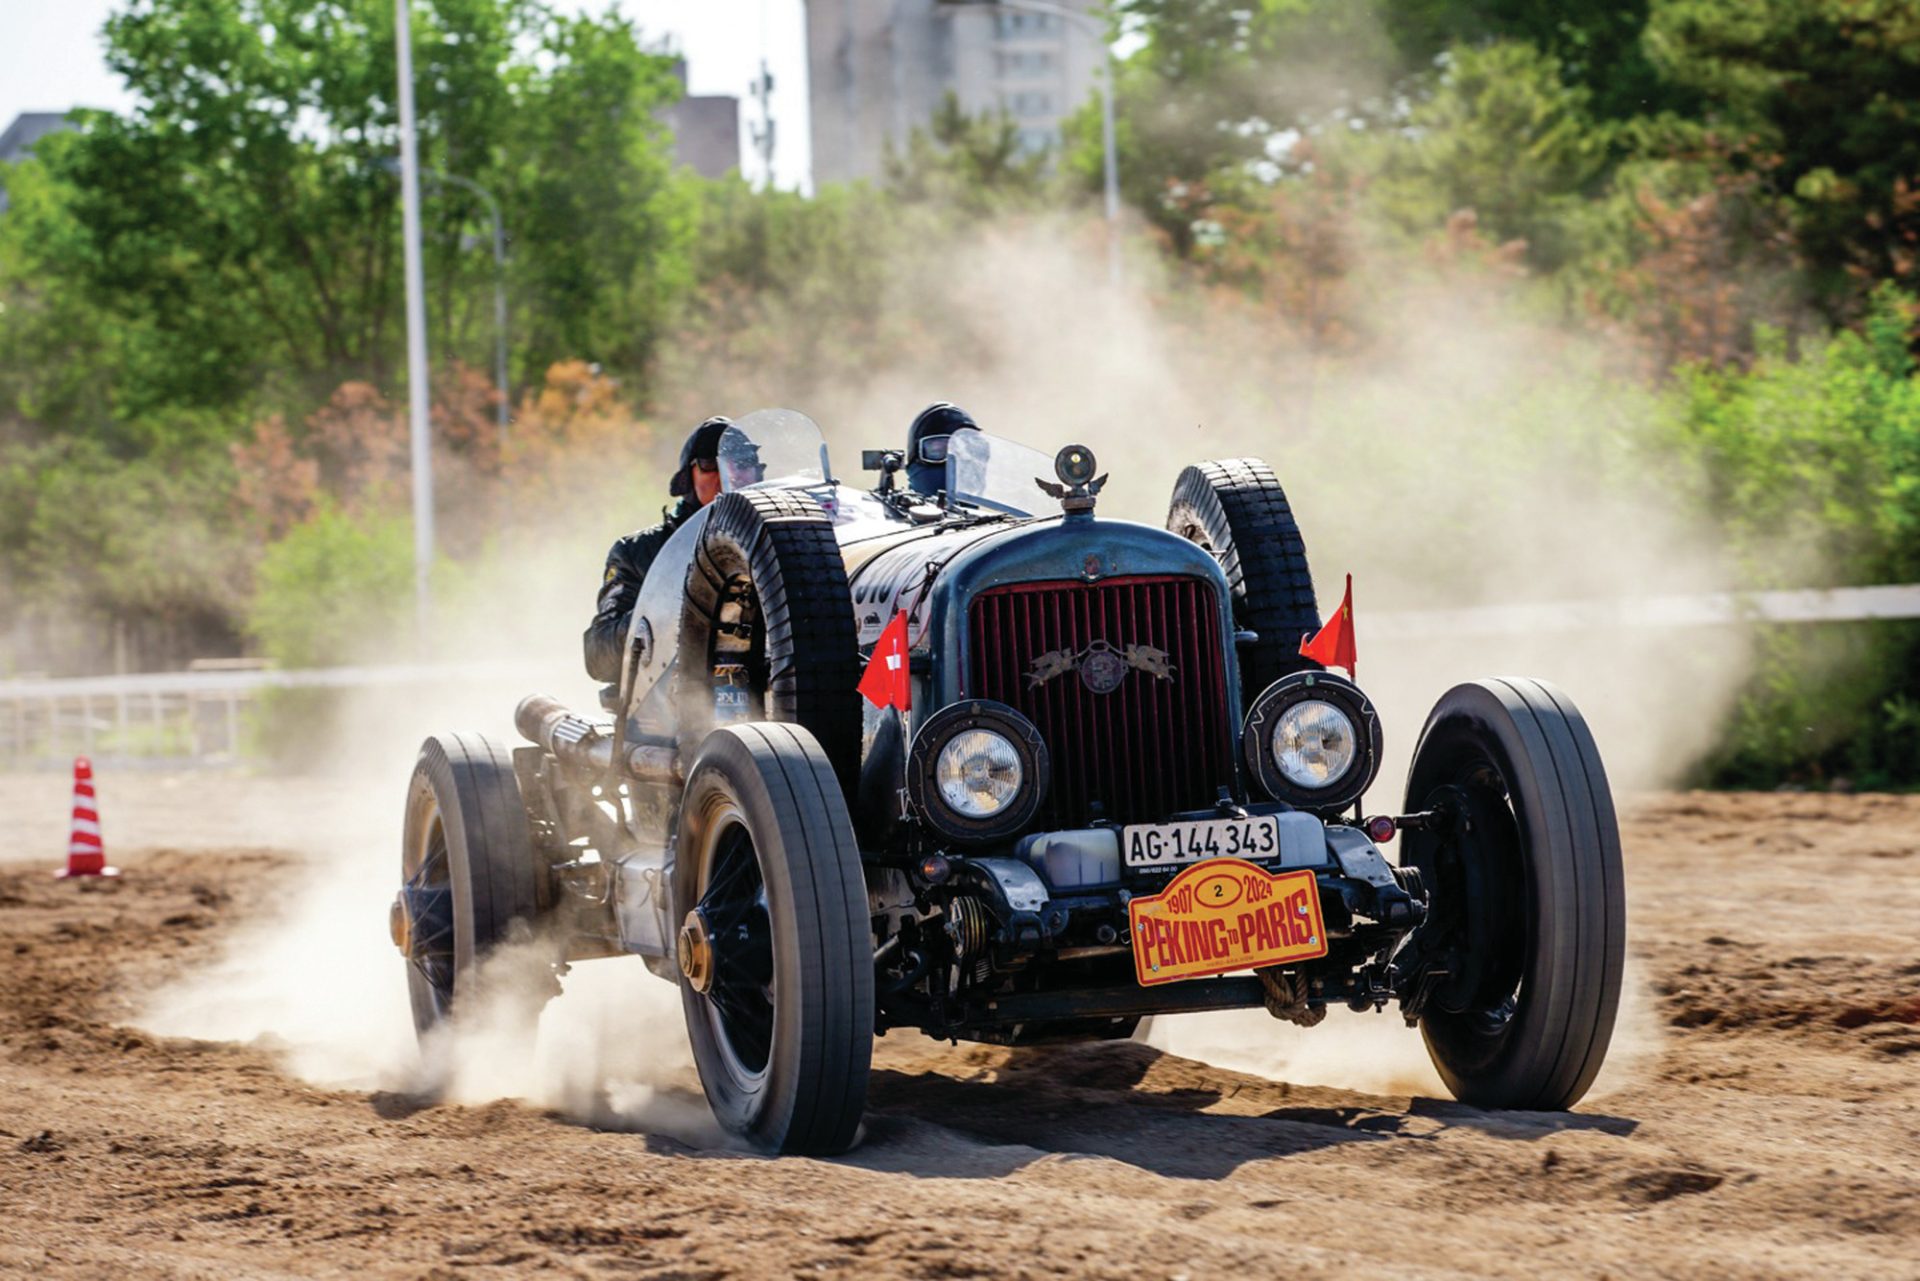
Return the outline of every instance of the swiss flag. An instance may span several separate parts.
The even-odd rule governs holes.
[[[1299,653],[1322,664],[1323,667],[1344,667],[1352,676],[1356,657],[1356,651],[1352,612],[1352,577],[1348,573],[1344,597],[1339,610],[1312,639],[1303,639]]]
[[[893,706],[905,711],[910,709],[907,614],[899,610],[883,631],[875,644],[870,661],[858,686],[858,692],[868,701],[879,707]]]

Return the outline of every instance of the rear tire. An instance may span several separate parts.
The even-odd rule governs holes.
[[[1298,654],[1302,639],[1320,628],[1317,600],[1301,532],[1284,492],[1271,469],[1257,458],[1209,461],[1185,469],[1175,482],[1166,528],[1215,554],[1227,578],[1235,627],[1257,633],[1256,642],[1239,648],[1243,706],[1277,679],[1300,670],[1317,670],[1321,665]]]
[[[1568,1109],[1586,1093],[1605,1057],[1618,1010],[1625,948],[1625,901],[1618,825],[1605,772],[1587,724],[1565,693],[1541,681],[1507,678],[1462,684],[1439,700],[1422,733],[1407,786],[1407,812],[1438,808],[1455,819],[1450,831],[1407,831],[1404,860],[1420,870],[1431,897],[1429,918],[1410,946],[1447,970],[1420,1019],[1431,1059],[1454,1097],[1474,1106],[1547,1110]]]
[[[699,1075],[716,1118],[724,1128],[768,1152],[828,1155],[846,1151],[856,1140],[866,1095],[876,1020],[871,931],[863,870],[848,811],[825,753],[804,727],[759,722],[715,730],[703,743],[685,788],[672,873],[674,920],[679,923],[683,1006]]]
[[[546,946],[539,882],[545,868],[536,854],[510,751],[480,734],[451,734],[430,737],[423,743],[409,787],[403,835],[402,888],[395,911],[396,935],[403,917],[407,927],[402,951],[408,962],[408,985],[416,1032],[423,1037],[481,997],[509,1002],[502,1009],[531,1023],[558,988],[551,959],[532,948]],[[528,946],[526,962],[505,969],[485,963],[509,943]]]

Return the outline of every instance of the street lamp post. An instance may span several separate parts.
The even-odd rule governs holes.
[[[1121,264],[1119,228],[1120,210],[1115,112],[1114,59],[1111,48],[1105,44],[1105,31],[1097,33],[1102,42],[1103,72],[1101,83],[1103,134],[1103,169],[1104,203],[1108,234],[1109,280],[1116,287],[1121,283]]]
[[[957,6],[966,5],[1008,9],[1055,17],[1075,25],[1093,36],[1102,49],[1102,74],[1099,84],[1102,102],[1104,209],[1107,228],[1109,281],[1116,286],[1121,282],[1120,211],[1114,95],[1114,59],[1103,24],[1084,13],[1047,0],[936,0],[942,4]]]

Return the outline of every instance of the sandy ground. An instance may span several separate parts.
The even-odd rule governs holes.
[[[233,961],[233,943],[281,915],[301,862],[257,815],[278,805],[331,803],[327,791],[247,779],[119,780],[106,813],[118,885],[56,883],[47,875],[62,819],[43,778],[0,779],[0,861],[0,894],[0,1274],[116,1277],[863,1276],[1920,1276],[1920,798],[1672,795],[1634,802],[1627,827],[1636,992],[1626,1040],[1596,1093],[1573,1115],[1484,1113],[1433,1097],[1288,1083],[1126,1043],[1017,1052],[891,1036],[880,1042],[865,1145],[843,1160],[759,1159],[701,1138],[701,1125],[596,1124],[516,1101],[439,1105],[400,1090],[331,1089],[295,1078],[277,1046],[177,1039],[134,1030],[152,994]],[[682,1116],[700,1111],[685,1076],[660,1086]],[[316,990],[339,958],[311,957]],[[1348,1025],[1333,1019],[1307,1036],[1339,1038]]]

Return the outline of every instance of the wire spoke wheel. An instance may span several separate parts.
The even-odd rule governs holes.
[[[390,910],[391,937],[404,959],[416,1031],[423,1036],[448,1021],[475,993],[483,963],[509,941],[538,940],[543,915],[541,881],[546,872],[536,853],[509,751],[480,735],[440,735],[424,742],[409,786],[401,853],[401,885]],[[541,974],[538,948],[527,959],[529,972],[512,983],[517,1008],[534,1016],[558,986],[550,970]]]
[[[688,1033],[704,1090],[720,1125],[766,1151],[829,1154],[844,1151],[856,1140],[870,1065],[874,1018],[872,947],[864,878],[846,807],[830,760],[805,727],[783,723],[752,723],[716,729],[704,740],[687,780],[674,841],[673,910],[681,923],[676,943]]]
[[[454,988],[455,956],[452,893],[445,830],[438,808],[430,793],[423,799],[427,807],[417,840],[410,840],[403,849],[403,886],[395,914],[405,919],[404,939],[396,938],[408,963],[410,995],[417,1010],[424,1005],[435,1021],[444,1019],[450,1011]]]
[[[742,1082],[751,1083],[766,1072],[775,1034],[775,994],[771,931],[764,880],[751,836],[736,810],[723,815],[712,825],[699,878],[700,896],[696,911],[703,923],[703,945],[710,949],[711,959],[705,990],[700,992],[730,1071]]]

